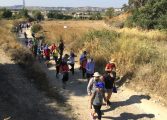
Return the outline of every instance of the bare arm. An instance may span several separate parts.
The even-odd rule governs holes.
[[[90,79],[90,80],[87,87],[87,91],[88,95],[91,95],[91,91],[93,84],[93,79]]]
[[[95,97],[96,92],[95,92],[91,95],[90,104],[89,108],[92,109],[93,101]]]
[[[105,92],[103,90],[103,95],[102,93],[104,101],[107,102],[107,100],[105,96]]]

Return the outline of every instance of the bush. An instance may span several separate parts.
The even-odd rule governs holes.
[[[40,21],[44,20],[44,17],[40,11],[33,11],[33,18],[38,21]]]
[[[11,18],[12,17],[12,13],[11,10],[7,9],[3,9],[2,12],[2,18]]]
[[[34,33],[36,33],[43,29],[41,25],[40,24],[36,24],[32,26],[31,31]]]

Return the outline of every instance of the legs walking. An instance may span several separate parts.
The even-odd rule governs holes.
[[[97,113],[98,117],[98,120],[101,120],[102,115],[101,112],[101,106],[99,106],[93,105],[94,108],[96,113]]]

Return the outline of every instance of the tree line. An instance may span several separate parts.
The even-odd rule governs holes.
[[[44,15],[40,12],[42,11],[34,10],[36,11],[32,11],[32,15],[30,17],[29,12],[27,9],[22,9],[17,12],[13,12],[9,9],[3,8],[5,9],[1,9],[0,12],[0,18],[8,19],[12,19],[27,18],[34,20],[35,20],[39,21],[44,20]],[[64,14],[60,11],[49,11],[46,16],[48,17],[46,18],[53,19],[61,19],[66,20],[75,18],[73,16],[73,14],[69,15]],[[102,16],[100,12],[93,12],[88,15],[91,16],[87,19],[94,20],[102,20]],[[82,17],[77,18],[80,19],[82,19]]]
[[[129,0],[128,4],[124,4],[122,8],[125,12],[129,12],[133,14],[128,18],[128,20],[126,22],[129,27],[134,27],[138,26],[143,28],[146,29],[167,29],[167,0]]]

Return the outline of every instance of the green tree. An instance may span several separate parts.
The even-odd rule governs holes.
[[[143,27],[141,28],[150,29],[156,29],[154,28],[163,29],[167,29],[166,21],[167,15],[167,10],[166,8],[167,4],[167,0],[150,0],[146,2],[144,6],[137,8],[132,11],[131,22],[132,20],[133,25]]]
[[[39,21],[44,20],[44,17],[40,11],[33,11],[33,16],[35,20]]]
[[[106,12],[105,13],[105,14],[107,17],[112,18],[114,15],[114,11],[115,13],[114,8],[108,8]]]
[[[29,18],[28,11],[27,9],[22,9],[19,11],[19,15],[20,17]]]
[[[55,15],[54,11],[49,11],[49,13],[47,15],[48,18],[54,18],[55,16]]]
[[[125,4],[123,4],[122,9],[124,12],[128,11],[129,9],[129,5]]]
[[[100,12],[95,12],[97,13],[92,13],[91,17],[89,18],[92,20],[102,20],[102,17]]]
[[[2,18],[11,18],[12,17],[12,13],[11,10],[4,8],[2,11]]]
[[[128,1],[130,8],[135,9],[143,6],[150,0],[130,0]]]

